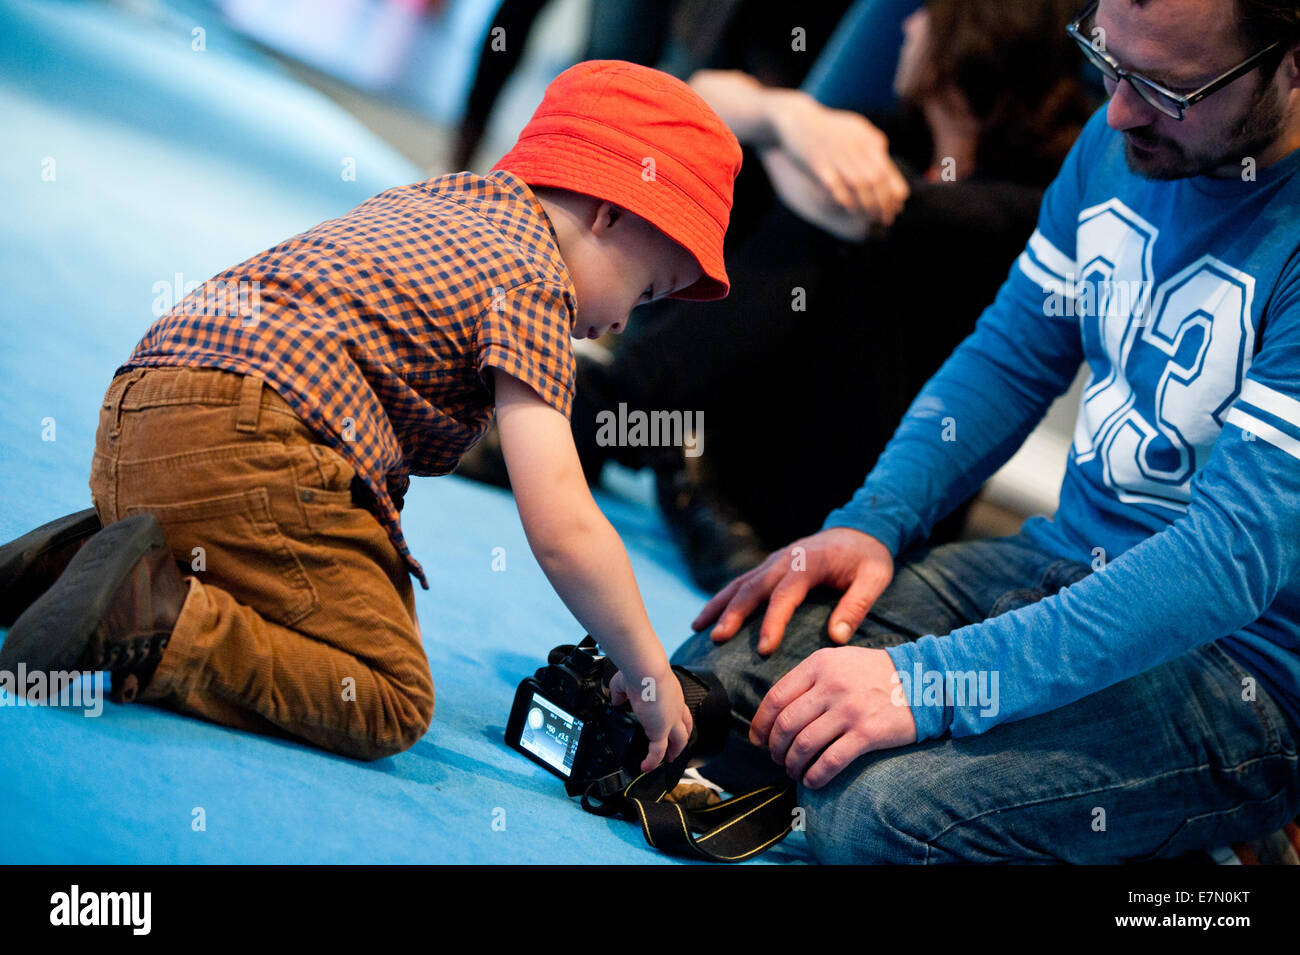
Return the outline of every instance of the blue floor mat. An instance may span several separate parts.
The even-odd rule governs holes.
[[[90,505],[87,480],[99,403],[113,372],[148,326],[167,284],[201,280],[380,191],[422,175],[331,102],[304,87],[208,17],[205,52],[191,50],[192,22],[179,12],[162,22],[141,21],[101,4],[0,2],[0,115],[5,118],[7,146],[0,154],[3,219],[0,223],[0,501],[0,538],[8,540],[48,519]],[[514,686],[542,663],[549,648],[582,636],[577,624],[550,589],[528,549],[509,494],[450,478],[415,480],[403,514],[407,537],[429,574],[432,590],[415,592],[437,694],[437,708],[430,732],[407,753],[365,764],[296,744],[232,730],[146,705],[106,705],[96,719],[65,708],[0,705],[0,862],[479,862],[646,863],[671,861],[647,848],[636,826],[583,814],[554,778],[501,743]],[[626,543],[655,628],[671,649],[684,639],[704,596],[692,587],[653,507],[647,481],[623,474],[622,491],[598,499]],[[806,861],[806,846],[797,834],[758,861]],[[506,571],[493,571],[493,548],[505,547]],[[357,171],[354,182],[339,175],[349,158]]]

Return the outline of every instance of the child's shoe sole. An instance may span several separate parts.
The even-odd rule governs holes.
[[[56,519],[0,547],[0,627],[9,627],[54,582],[70,560],[75,546],[99,531],[101,527],[96,511],[92,508]]]
[[[153,515],[141,514],[113,523],[96,534],[77,552],[59,579],[18,618],[0,648],[0,670],[15,671],[19,662],[24,663],[29,671],[68,671],[82,669],[92,639],[99,628],[115,596],[145,555],[155,548],[166,548],[162,530]]]

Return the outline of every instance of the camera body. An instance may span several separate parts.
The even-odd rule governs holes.
[[[579,644],[558,646],[548,655],[548,664],[518,686],[507,727],[506,743],[569,784],[617,778],[616,782],[637,777],[650,744],[628,703],[616,707],[610,702],[609,683],[617,668],[599,650],[590,635]],[[722,685],[710,674],[673,666],[696,727],[686,749],[691,757],[708,755],[720,751],[729,731],[730,704]]]

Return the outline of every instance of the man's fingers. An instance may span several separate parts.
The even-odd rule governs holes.
[[[816,717],[807,721],[792,739],[781,760],[788,776],[795,780],[800,780],[808,766],[820,752],[840,738],[847,728],[841,716],[836,714],[829,706],[824,706]]]
[[[833,642],[843,645],[848,642],[889,582],[892,577],[877,566],[864,564],[859,569],[850,586],[838,602],[828,621],[828,632]]]
[[[785,707],[777,717],[768,739],[769,751],[774,762],[788,765],[788,758],[792,745],[801,739],[813,724],[823,721],[830,704],[823,696],[815,692],[805,692]],[[804,763],[813,756],[821,747],[803,752]]]
[[[717,642],[728,639],[736,633],[755,608],[767,599],[783,571],[777,563],[766,563],[747,574],[726,608],[720,616],[712,634],[712,639]]]
[[[757,651],[762,655],[770,654],[779,646],[785,630],[796,609],[806,597],[811,585],[808,571],[792,571],[787,572],[772,592],[768,600],[768,607],[761,626]]]
[[[841,736],[832,743],[803,775],[802,783],[806,788],[816,790],[824,786],[860,756],[872,749],[869,741],[854,733],[848,733]]]
[[[692,623],[692,629],[698,632],[712,624],[718,617],[724,608],[752,571],[750,571],[732,580],[720,591],[711,598],[702,609]]]
[[[809,656],[779,680],[767,693],[751,721],[750,734],[750,741],[756,745],[767,746],[776,717],[791,703],[811,688],[815,681],[816,669]]]

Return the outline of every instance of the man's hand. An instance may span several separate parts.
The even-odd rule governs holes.
[[[784,765],[788,775],[811,789],[820,789],[861,754],[916,742],[916,724],[901,692],[893,662],[885,650],[856,647],[836,647],[817,650],[784,676],[765,696],[751,724],[750,739],[756,745],[768,745],[774,762]]]
[[[758,653],[765,655],[775,651],[794,612],[809,591],[824,584],[845,592],[829,618],[828,631],[833,642],[845,644],[865,618],[868,611],[893,578],[893,560],[887,548],[871,536],[849,528],[829,528],[771,554],[762,565],[735,579],[709,601],[691,625],[697,632],[717,621],[711,637],[717,643],[731,638],[754,609],[767,599],[768,605],[760,631]]]
[[[641,765],[642,772],[649,772],[663,761],[676,759],[687,744],[693,729],[693,719],[685,703],[680,684],[670,667],[648,685],[654,692],[649,694],[645,685],[632,687],[630,692],[621,670],[610,679],[611,702],[616,706],[630,700],[634,712],[649,740],[649,750]]]

